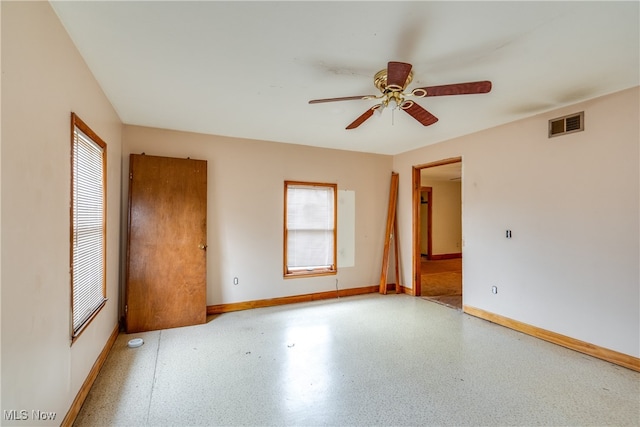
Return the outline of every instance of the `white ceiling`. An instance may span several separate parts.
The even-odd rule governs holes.
[[[131,124],[211,134],[386,154],[396,154],[637,85],[639,81],[639,2],[558,2],[410,1],[376,2],[164,1],[52,1],[52,5],[123,122]],[[426,128],[402,111],[374,116],[357,129],[345,131],[345,127],[376,102],[361,100],[309,105],[309,99],[376,94],[372,76],[392,60],[413,63],[414,79],[408,88],[491,79],[494,88],[490,94],[423,98],[417,102],[441,120]]]

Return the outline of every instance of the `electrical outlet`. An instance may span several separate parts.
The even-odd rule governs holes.
[[[492,286],[491,290],[493,294],[497,294],[498,292],[497,286]]]

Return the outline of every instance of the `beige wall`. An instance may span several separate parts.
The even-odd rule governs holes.
[[[390,156],[324,149],[287,144],[238,139],[133,126],[124,126],[123,176],[128,176],[129,154],[133,153],[208,160],[208,200],[207,305],[248,301],[336,290],[336,279],[340,289],[378,285],[383,248],[392,160]],[[337,183],[339,190],[355,191],[355,266],[338,269],[338,275],[298,279],[283,279],[283,200],[285,180]],[[233,285],[233,277],[238,277],[239,285]],[[338,235],[342,228],[338,223]],[[123,201],[128,197],[125,190]]]
[[[628,90],[393,157],[394,169],[400,173],[399,212],[400,240],[403,254],[411,253],[411,166],[459,156],[463,158],[463,294],[465,304],[636,357],[640,356],[639,216],[639,87]],[[585,111],[585,131],[549,139],[547,135],[547,120],[580,111]],[[411,277],[411,263],[402,264],[405,279]],[[505,229],[512,229],[513,239],[506,240]],[[491,294],[491,285],[498,285],[498,295]],[[405,286],[413,286],[407,279]]]
[[[127,226],[119,220],[126,211],[126,180],[129,152],[195,158],[209,161],[208,276],[208,304],[228,303],[326,291],[340,289],[378,284],[391,168],[400,173],[399,218],[402,280],[411,287],[411,166],[450,157],[463,156],[464,303],[472,306],[634,356],[640,356],[639,223],[639,88],[633,89],[393,157],[127,126],[123,127],[47,2],[1,2],[2,43],[1,196],[1,410],[32,409],[57,412],[56,426],[61,421],[118,320],[121,235]],[[70,154],[69,115],[73,110],[108,143],[108,177],[107,294],[110,301],[77,342],[70,347],[69,220]],[[282,280],[283,181],[287,179],[334,182],[342,189],[356,192],[355,266],[341,269],[337,276]],[[546,138],[547,119],[585,110],[586,131],[554,139]],[[504,229],[513,229],[513,240],[504,239]],[[491,295],[490,286],[497,285],[500,293]],[[237,276],[241,282],[235,287],[231,280]]]
[[[2,398],[0,410],[37,410],[58,412],[53,426],[61,422],[92,366],[117,323],[119,254],[121,159],[121,123],[47,2],[3,2],[1,6],[2,104],[2,162],[1,166],[2,228],[1,254],[2,270],[1,342],[2,346]],[[108,170],[107,295],[111,300],[74,344],[70,346],[69,210],[70,202],[70,114],[74,110],[108,145]],[[20,425],[34,425],[31,421],[15,422]]]
[[[461,183],[444,181],[428,180],[422,179],[421,186],[432,188],[432,255],[453,254],[461,252],[462,236],[462,214]]]

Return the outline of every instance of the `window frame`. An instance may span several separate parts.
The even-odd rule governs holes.
[[[70,257],[69,263],[70,267],[70,324],[71,343],[72,345],[107,303],[106,287],[106,280],[107,244],[106,240],[107,222],[107,144],[72,111],[71,119],[70,186],[70,247],[69,251]],[[74,241],[76,226],[74,222],[76,206],[74,195],[77,179],[75,164],[76,160],[76,130],[80,131],[92,143],[101,151],[102,208],[101,231],[101,266],[100,281],[102,300],[93,306],[88,316],[83,316],[82,321],[76,325],[74,318],[74,297],[75,281],[74,256],[76,252]]]
[[[337,273],[337,205],[337,195],[338,191],[337,184],[299,181],[284,181],[284,215],[283,228],[284,232],[283,239],[283,278],[290,278],[313,277],[319,276],[336,275]],[[332,232],[333,248],[332,252],[333,262],[329,268],[317,268],[301,270],[289,270],[287,263],[288,245],[288,237],[289,231],[287,227],[288,211],[288,190],[290,186],[301,186],[331,188],[333,191],[333,228]]]

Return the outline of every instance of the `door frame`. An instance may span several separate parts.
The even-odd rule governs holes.
[[[420,230],[420,195],[422,187],[421,184],[421,170],[428,168],[456,163],[462,163],[462,157],[459,156],[419,165],[412,166],[412,222],[413,274],[413,296],[421,297],[421,265]],[[431,214],[428,219],[431,220]]]
[[[427,193],[427,234],[426,238],[427,242],[427,259],[430,260],[432,253],[432,206],[433,202],[432,191],[432,187],[428,187],[420,186],[420,202],[422,205],[422,193]],[[422,245],[422,220],[421,215],[418,219],[418,234],[419,238],[418,243],[421,249]],[[420,251],[420,258],[422,255],[421,250]]]

